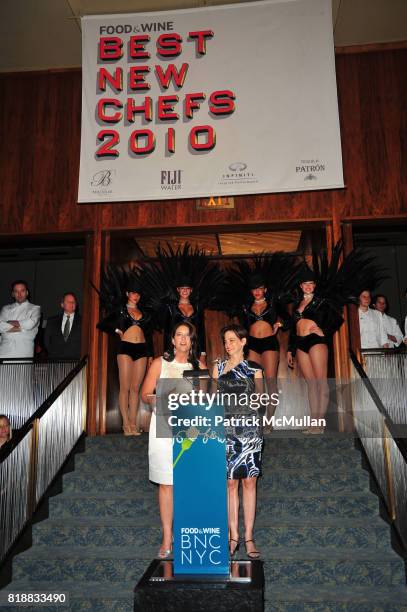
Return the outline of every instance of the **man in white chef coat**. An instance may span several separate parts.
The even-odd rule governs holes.
[[[21,279],[13,282],[11,287],[12,291],[13,303],[3,306],[0,312],[0,331],[1,335],[0,352],[0,358],[32,358],[34,353],[34,340],[37,334],[40,321],[41,311],[40,306],[30,303],[28,299],[29,293],[27,283]]]
[[[359,296],[359,320],[361,347],[362,349],[375,348],[389,348],[389,343],[384,328],[382,315],[377,311],[370,308],[371,300],[371,294],[369,290],[364,290]]]
[[[384,330],[387,335],[388,342],[389,344],[389,348],[396,348],[400,345],[403,340],[403,335],[396,319],[392,317],[387,314],[388,308],[389,308],[387,298],[383,294],[379,294],[374,297],[372,304],[375,310],[381,313],[383,321]]]

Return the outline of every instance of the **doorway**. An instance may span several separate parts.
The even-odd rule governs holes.
[[[84,279],[85,238],[62,237],[57,239],[32,239],[19,237],[18,242],[10,238],[0,246],[0,306],[12,302],[11,291],[11,283],[16,280],[23,280],[27,282],[29,290],[30,301],[41,306],[41,324],[35,343],[36,356],[41,355],[44,347],[42,337],[48,318],[60,313],[61,298],[65,292],[73,292],[78,300],[79,309],[83,303]]]
[[[377,257],[379,263],[385,270],[385,277],[376,291],[376,294],[382,294],[386,296],[389,306],[388,314],[396,319],[402,331],[406,336],[405,321],[407,314],[407,300],[405,296],[407,287],[407,223],[402,223],[397,226],[391,225],[356,225],[353,229],[353,238],[354,246],[362,249],[371,255]]]
[[[147,257],[154,258],[156,246],[161,243],[164,247],[168,242],[174,249],[188,242],[193,247],[203,249],[208,256],[219,262],[222,267],[230,265],[234,260],[248,258],[255,253],[266,251],[273,252],[280,251],[310,254],[313,249],[317,250],[326,247],[326,229],[324,224],[315,224],[262,227],[261,232],[240,226],[234,231],[226,228],[212,230],[208,228],[171,230],[167,232],[115,232],[110,234],[110,263],[124,266],[136,263],[140,256],[140,248]],[[107,433],[120,432],[122,426],[120,412],[118,406],[118,395],[119,389],[116,356],[120,338],[109,337],[107,363],[106,428]],[[205,311],[205,320],[207,347],[207,363],[210,368],[215,359],[223,356],[223,348],[219,332],[222,327],[231,322],[225,313],[213,311]],[[292,375],[286,365],[286,353],[288,341],[288,332],[280,333],[280,356],[279,377],[286,378]],[[163,345],[161,334],[154,333],[154,351],[155,357],[163,353]],[[333,372],[332,362],[329,369]]]

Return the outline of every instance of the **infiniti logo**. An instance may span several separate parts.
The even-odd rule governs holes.
[[[242,162],[235,162],[229,165],[229,169],[234,172],[240,172],[244,171],[247,167],[247,164],[246,164]]]

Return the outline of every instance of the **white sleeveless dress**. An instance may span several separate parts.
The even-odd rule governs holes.
[[[148,452],[149,460],[149,480],[155,483],[169,485],[173,485],[173,439],[169,437],[161,438],[156,438],[156,426],[157,422],[155,408],[152,414],[149,432],[149,448]],[[192,369],[192,364],[188,363],[180,363],[175,360],[169,362],[161,357],[161,368],[160,379],[182,379],[184,370]]]

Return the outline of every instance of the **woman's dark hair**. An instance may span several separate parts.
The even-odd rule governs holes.
[[[174,339],[177,331],[179,327],[184,326],[188,328],[191,341],[191,346],[188,357],[188,363],[191,363],[194,369],[199,369],[198,346],[197,335],[196,330],[194,326],[188,322],[179,322],[173,327],[171,334],[171,338]],[[173,345],[164,353],[163,357],[165,360],[170,362],[174,360],[175,358],[174,346]]]
[[[367,288],[364,288],[360,291],[358,295],[358,299],[359,299],[362,293],[367,292],[369,293],[371,301],[372,299],[372,293],[371,289],[370,289],[366,287]]]
[[[384,312],[387,313],[389,309],[389,303],[387,297],[383,294],[376,294],[372,299],[372,304],[375,305],[377,301],[378,298],[382,298],[385,300],[386,304],[386,306]]]
[[[243,348],[243,352],[245,356],[248,352],[248,337],[249,335],[247,329],[242,326],[238,324],[229,324],[221,329],[221,337],[224,344],[225,340],[225,334],[230,331],[234,333],[240,340],[246,339],[246,342]]]

